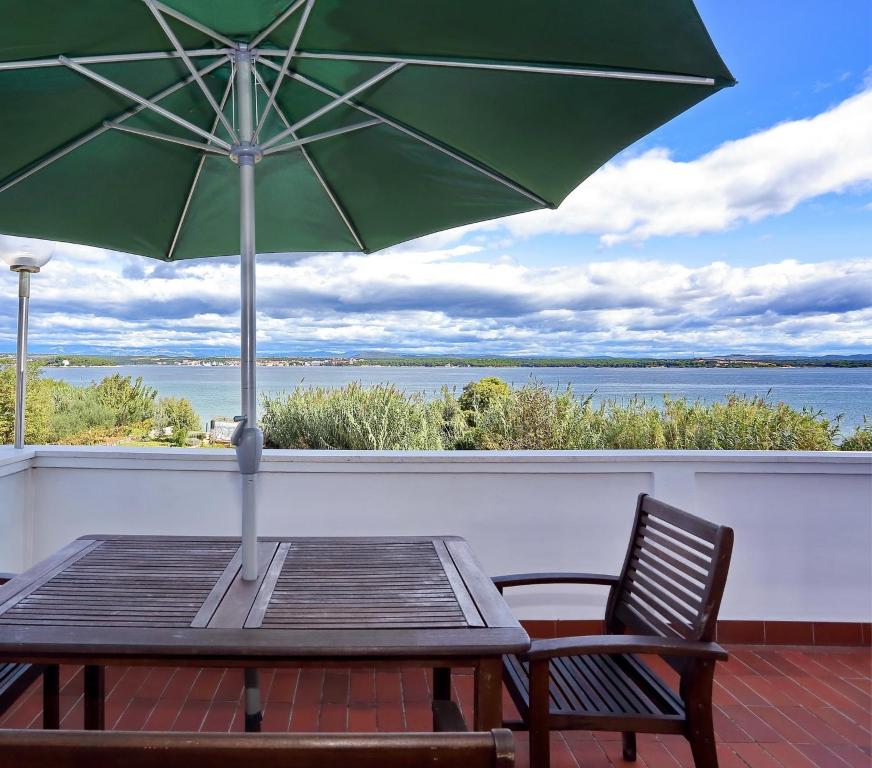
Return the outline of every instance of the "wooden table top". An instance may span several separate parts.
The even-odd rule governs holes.
[[[239,539],[218,537],[161,537],[96,535],[81,538],[0,588],[0,659],[29,661],[161,659],[234,662],[255,658],[260,662],[313,658],[456,658],[493,656],[526,650],[530,641],[464,540],[457,537],[331,538],[263,537],[258,542],[259,579],[242,581]]]

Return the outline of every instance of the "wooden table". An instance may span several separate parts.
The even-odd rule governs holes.
[[[530,641],[464,540],[456,537],[410,538],[262,538],[258,545],[260,578],[251,582],[241,580],[239,539],[211,537],[160,537],[94,535],[79,539],[0,588],[0,661],[24,661],[47,664],[78,663],[85,665],[86,728],[103,728],[103,665],[121,664],[247,667],[323,665],[422,666],[434,668],[434,699],[450,700],[450,668],[456,666],[475,667],[475,731],[501,726],[501,655],[526,651]]]

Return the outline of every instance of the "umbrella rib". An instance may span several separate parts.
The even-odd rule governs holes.
[[[104,124],[108,128],[122,132],[145,137],[196,149],[204,152],[224,156],[229,156],[228,151],[199,142],[194,141],[171,135],[145,129],[137,128],[116,124],[111,121],[105,121]]]
[[[266,156],[295,149],[307,144],[341,135],[373,126],[382,123],[381,120],[373,118],[362,122],[330,130],[302,138],[297,138],[288,143],[279,145],[266,150],[263,154]]]
[[[161,9],[167,7],[153,0],[143,0],[153,15],[163,31],[193,77],[220,121],[235,143],[238,142],[238,138],[232,126],[223,113],[211,92],[197,72],[196,68],[186,53],[180,42],[163,15]]]
[[[158,60],[180,58],[177,51],[159,51],[125,54],[113,54],[69,57],[71,61],[80,64],[98,64]],[[0,71],[55,67],[65,66],[57,57],[48,59],[38,59],[7,61],[0,62]],[[188,50],[185,53],[191,58],[228,55],[232,49],[226,48],[205,48]]]
[[[361,235],[352,221],[350,215],[340,201],[338,197],[324,177],[315,161],[304,146],[299,146],[300,151],[306,161],[344,223],[361,251],[366,252],[366,248]],[[285,126],[290,127],[291,123],[277,104],[276,111]],[[255,79],[263,90],[267,92],[266,85],[255,70]],[[292,132],[291,136],[296,140],[296,134]]]
[[[163,13],[172,17],[186,25],[198,31],[231,48],[235,48],[237,44],[231,39],[219,33],[206,25],[199,22],[179,11],[156,0],[147,0],[146,4],[150,7],[155,6]]]
[[[343,94],[336,94],[334,99],[330,102],[273,137],[261,146],[265,150],[276,144],[284,138],[344,103],[365,90],[388,77],[403,67],[404,63],[395,63]]]
[[[307,0],[297,0],[285,11],[270,24],[253,38],[250,44],[251,48],[257,46],[277,28],[283,24],[298,8],[304,4]]]
[[[165,118],[190,131],[229,150],[231,149],[231,145],[213,134],[208,132],[170,111],[165,109],[152,101],[133,92],[121,85],[63,56],[59,56],[59,61],[63,64],[109,89],[114,91],[146,107]]]
[[[0,193],[5,191],[94,139],[110,130],[104,123],[71,143],[59,149],[44,156],[28,167],[10,178],[0,186]],[[194,80],[191,76],[153,95],[151,101],[158,102],[187,86]],[[139,105],[120,114],[112,122],[119,124],[142,112],[147,108],[143,105]],[[213,62],[198,71],[202,76],[226,64],[226,62],[220,60]]]
[[[590,67],[573,67],[484,61],[444,58],[423,58],[370,54],[360,54],[340,52],[298,51],[297,58],[382,63],[399,63],[422,66],[500,71],[525,72],[537,74],[634,80],[669,83],[711,86],[716,84],[716,80],[711,77],[662,72],[651,72],[640,70],[615,70]],[[261,50],[260,56],[274,56],[283,53],[270,50]]]
[[[314,4],[315,0],[307,0],[303,13],[295,31],[293,38],[282,63],[281,68],[270,93],[262,115],[258,123],[254,133],[254,142],[258,140],[285,76],[290,62],[293,57],[306,24]]]
[[[167,253],[167,260],[172,261],[178,241],[183,227],[199,180],[207,157],[204,153],[200,158],[183,208],[176,227],[173,238]],[[221,101],[220,106],[223,111],[233,86],[234,78],[230,76]],[[217,117],[213,125],[213,131],[217,130]]]
[[[430,137],[401,123],[397,122],[377,111],[364,106],[352,100],[347,100],[348,105],[364,113],[381,121],[387,125],[473,169],[536,203],[539,207],[556,208],[555,204],[549,202],[540,196],[479,161],[472,159],[454,151]],[[291,73],[292,78],[326,95],[336,96],[337,92],[310,79],[298,73]],[[265,60],[262,62],[273,68],[277,66]]]

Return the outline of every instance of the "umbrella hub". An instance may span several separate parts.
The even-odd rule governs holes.
[[[258,163],[263,158],[264,152],[260,145],[247,141],[241,141],[232,145],[229,154],[230,159],[235,163],[239,165],[252,165]]]

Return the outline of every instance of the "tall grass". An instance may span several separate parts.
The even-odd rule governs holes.
[[[592,396],[578,398],[570,388],[554,390],[533,379],[521,387],[494,387],[492,380],[486,385],[487,397],[479,397],[472,383],[460,398],[444,387],[437,398],[428,402],[418,395],[407,395],[391,384],[367,388],[355,383],[341,388],[297,389],[284,397],[265,398],[263,426],[268,447],[288,448],[408,450],[468,449],[493,450],[650,449],[717,450],[837,450],[838,422],[810,409],[799,410],[764,397],[731,396],[715,404],[664,397],[661,405],[636,397],[624,402],[611,400],[594,405]],[[870,443],[869,424],[844,442],[843,448],[857,450]]]
[[[288,448],[378,450],[437,450],[443,447],[440,422],[434,416],[434,412],[420,396],[405,394],[393,385],[380,385],[365,387],[357,382],[338,389],[322,388],[305,389],[299,387],[286,397],[264,397],[263,426],[266,447]]]

